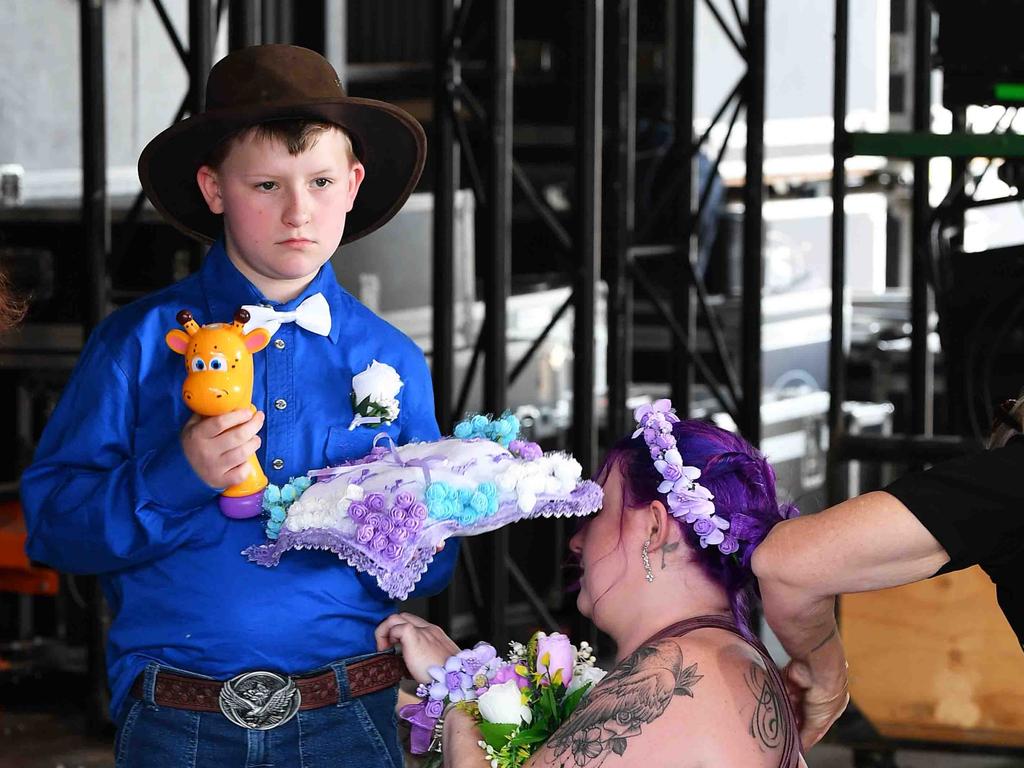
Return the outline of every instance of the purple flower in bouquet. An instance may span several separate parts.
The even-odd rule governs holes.
[[[560,682],[564,685],[568,685],[572,678],[575,661],[575,653],[567,636],[561,633],[556,632],[549,635],[538,633],[537,654],[537,673],[546,677],[542,679],[542,685],[549,681],[554,681],[557,673],[561,671]]]
[[[481,641],[476,644],[473,649],[461,650],[456,654],[458,658],[462,659],[462,670],[472,676],[476,674],[480,669],[486,667],[488,663],[496,657],[496,651],[494,647],[488,643]]]
[[[440,700],[431,699],[426,703],[425,710],[425,714],[430,718],[436,720],[443,714],[444,708],[444,702]]]
[[[374,538],[375,532],[373,527],[368,524],[359,525],[356,538],[360,544],[367,544]]]
[[[415,500],[413,494],[407,491],[401,491],[396,494],[394,500],[395,506],[403,510],[407,510]]]
[[[524,677],[516,672],[514,664],[506,664],[497,670],[490,681],[491,685],[497,685],[511,680],[515,681],[520,690],[527,688],[530,682]]]
[[[385,498],[382,494],[376,493],[371,493],[366,496],[365,503],[370,510],[377,513],[384,512],[387,506]]]

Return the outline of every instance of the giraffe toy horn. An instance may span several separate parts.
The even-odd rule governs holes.
[[[182,325],[189,336],[194,336],[200,329],[199,325],[197,324],[190,311],[186,310],[182,310],[177,313],[176,318],[178,322]]]

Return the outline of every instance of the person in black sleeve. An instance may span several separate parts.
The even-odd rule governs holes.
[[[1024,398],[1002,416],[1009,425],[997,428],[988,451],[953,460],[900,478],[885,489],[856,497],[814,515],[784,521],[775,527],[753,554],[752,565],[760,586],[765,618],[792,659],[785,671],[786,682],[801,714],[801,737],[805,750],[818,741],[841,714],[849,701],[846,661],[835,618],[836,595],[894,587],[979,564],[996,584],[998,603],[1019,640],[1024,644],[1024,437],[1019,435]]]

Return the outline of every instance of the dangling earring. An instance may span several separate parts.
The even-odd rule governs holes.
[[[644,567],[646,581],[649,583],[653,582],[654,576],[651,566],[649,556],[649,552],[650,538],[643,543],[641,554],[643,567]]]

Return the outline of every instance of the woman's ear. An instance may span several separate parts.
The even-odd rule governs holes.
[[[672,522],[673,518],[668,512],[664,504],[658,500],[650,502],[644,517],[648,535],[650,539],[649,551],[656,551],[671,541]]]

